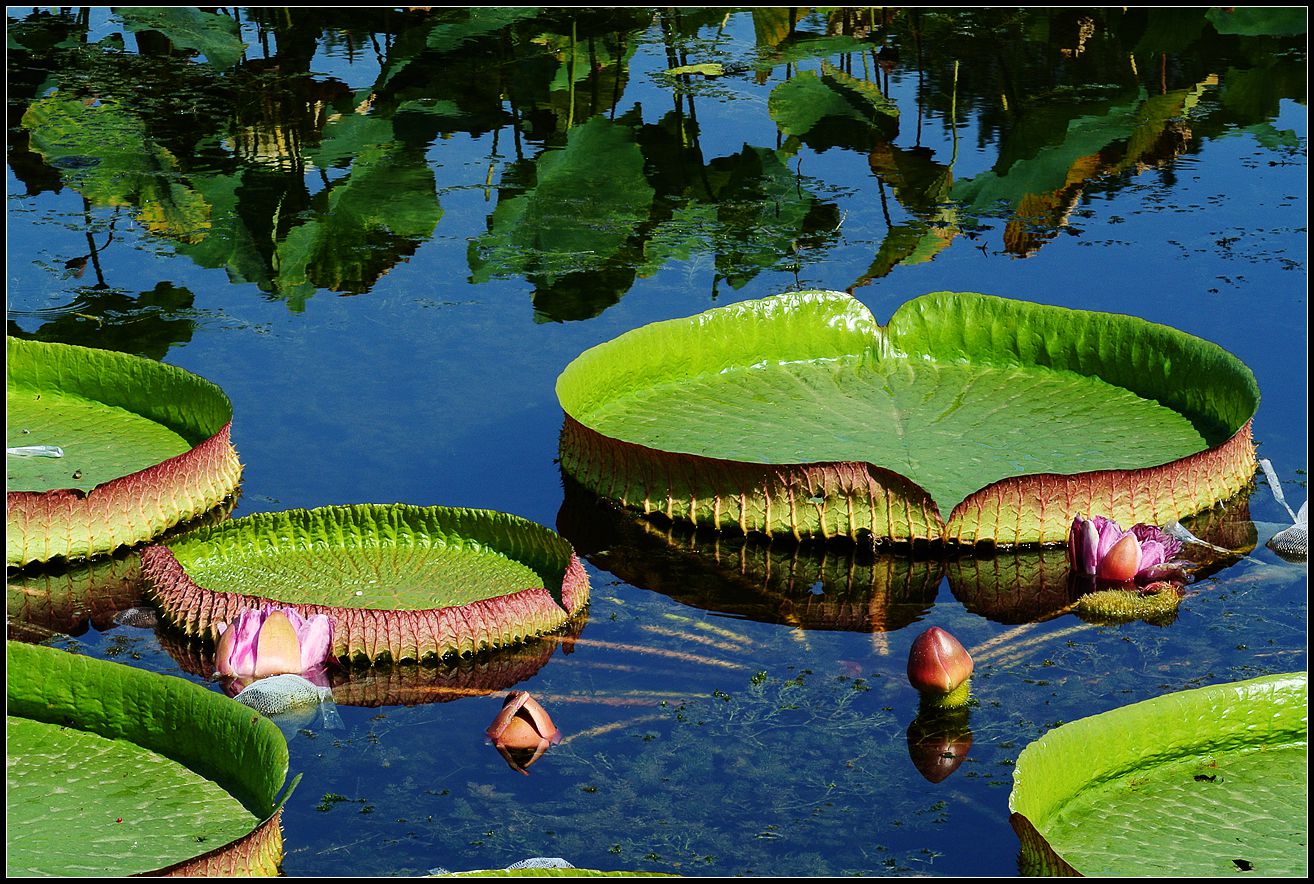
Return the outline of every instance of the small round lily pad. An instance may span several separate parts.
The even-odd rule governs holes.
[[[280,795],[288,770],[288,746],[276,726],[231,700],[190,681],[44,647],[11,642],[7,646],[7,874],[104,877],[144,874],[229,875],[278,875],[283,849],[279,815],[291,786]]]
[[[238,487],[242,468],[230,440],[232,404],[216,385],[180,368],[129,354],[9,337],[7,344],[7,560],[10,565],[92,557],[155,538],[170,528],[220,506]]]
[[[1075,514],[1099,513],[1123,523],[1166,524],[1232,495],[1249,481],[1257,468],[1249,425],[1260,399],[1252,372],[1218,345],[1136,317],[1061,308],[972,293],[937,292],[907,301],[882,327],[860,301],[842,293],[811,290],[720,307],[689,318],[654,323],[592,348],[573,361],[558,378],[557,395],[566,415],[561,441],[561,466],[588,489],[631,508],[718,529],[789,536],[1008,545],[1063,542]]]
[[[356,661],[424,661],[509,645],[558,629],[587,606],[588,577],[568,542],[547,528],[509,514],[486,510],[406,505],[362,504],[253,514],[143,550],[143,572],[149,591],[168,621],[190,636],[213,638],[220,622],[232,622],[241,609],[265,605],[291,606],[307,617],[323,612],[334,622],[334,655]]]
[[[1013,825],[1023,843],[1023,873],[1195,877],[1234,875],[1303,877],[1307,872],[1307,674],[1302,672],[1262,677],[1170,694],[1062,725],[1026,747],[1017,760],[1009,803]]]

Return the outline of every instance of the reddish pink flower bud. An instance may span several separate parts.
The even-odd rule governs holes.
[[[1099,562],[1097,577],[1101,580],[1116,582],[1124,582],[1133,580],[1140,569],[1142,553],[1140,543],[1134,534],[1128,533],[1116,542]]]
[[[527,768],[538,760],[549,746],[560,742],[561,735],[544,708],[527,692],[513,691],[507,697],[501,710],[486,732],[499,752],[513,769],[528,775]]]
[[[973,662],[969,654],[959,641],[946,631],[938,627],[931,627],[921,634],[913,643],[910,651],[907,670],[910,683],[920,692],[934,694],[947,694],[955,690],[969,678],[973,670]]]

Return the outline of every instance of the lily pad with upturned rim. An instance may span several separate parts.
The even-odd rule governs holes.
[[[557,516],[556,528],[588,562],[636,587],[665,594],[685,605],[750,620],[785,623],[802,628],[894,632],[926,617],[946,576],[950,592],[970,612],[1005,625],[1038,622],[1071,613],[1091,620],[1081,601],[1094,584],[1071,575],[1066,549],[1054,547],[972,550],[973,555],[958,555],[959,549],[873,549],[841,539],[822,543],[749,537],[641,516],[594,495],[565,474],[563,504]],[[1176,558],[1194,583],[1236,563],[1256,547],[1255,527],[1249,519],[1248,496],[1244,491],[1231,500],[1185,520],[1185,526],[1201,543],[1188,544]],[[1136,610],[1123,610],[1105,623],[1139,620]],[[1151,609],[1160,625],[1172,621],[1161,604]]]
[[[223,696],[185,680],[49,648],[10,642],[7,646],[7,873],[102,877],[135,874],[231,875],[278,874],[283,848],[279,815],[296,781],[280,794],[288,771],[288,747],[277,727]]]
[[[212,510],[234,494],[242,469],[230,440],[231,402],[216,385],[180,368],[128,354],[10,337],[7,343],[7,446],[55,445],[63,450],[63,457],[7,457],[7,561],[11,565],[93,557],[155,538],[170,528]]]
[[[1043,874],[1205,876],[1252,873],[1267,877],[1307,874],[1307,674],[1287,673],[1170,694],[1060,726],[1026,747],[1018,759],[1009,803],[1013,825],[1023,843],[1023,871]]]
[[[1250,424],[1260,396],[1252,373],[1235,357],[1210,342],[1135,317],[1054,307],[971,293],[934,293],[907,302],[881,327],[863,304],[843,293],[811,291],[745,302],[636,329],[581,354],[558,378],[557,393],[566,415],[561,444],[561,464],[581,485],[630,507],[711,527],[802,537],[871,536],[878,540],[1013,544],[1062,542],[1076,513],[1099,513],[1124,523],[1166,524],[1234,494],[1256,471]]]
[[[362,504],[256,514],[202,530],[143,551],[143,573],[149,591],[168,621],[190,636],[214,638],[219,623],[232,622],[241,609],[267,605],[292,607],[307,617],[323,612],[334,622],[334,655],[360,661],[418,661],[468,654],[519,642],[558,629],[587,606],[588,577],[567,541],[543,526],[509,514],[486,510],[406,505]]]

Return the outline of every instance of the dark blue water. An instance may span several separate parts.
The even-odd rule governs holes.
[[[1012,764],[1023,747],[1055,724],[1188,687],[1307,667],[1306,573],[1262,545],[1289,520],[1264,481],[1223,516],[1257,544],[1250,556],[1195,583],[1171,625],[1094,626],[1044,600],[974,593],[930,568],[843,551],[761,547],[645,531],[566,489],[555,461],[562,414],[552,389],[559,371],[584,349],[646,323],[799,288],[850,290],[884,320],[902,301],[933,290],[963,290],[1142,316],[1219,343],[1254,369],[1263,397],[1253,430],[1294,508],[1307,496],[1306,103],[1304,33],[1235,34],[1197,11],[997,10],[799,19],[766,12],[557,10],[475,37],[463,13],[405,14],[373,9],[240,13],[246,59],[226,68],[130,32],[105,8],[79,16],[11,9],[10,102],[7,313],[10,333],[139,352],[215,380],[234,401],[234,441],[245,467],[236,513],[372,501],[473,506],[508,511],[561,530],[585,556],[594,596],[575,642],[545,642],[458,670],[385,672],[396,689],[358,687],[358,706],[340,702],[341,730],[311,722],[291,739],[292,771],[305,774],[284,815],[287,874],[391,874],[503,866],[531,855],[561,856],[582,867],[706,874],[1016,874],[1018,843],[1007,823]],[[975,706],[955,737],[967,760],[937,783],[917,768],[917,698],[903,676],[910,641],[929,624],[949,629],[976,655]],[[899,108],[897,131],[857,122],[806,129],[769,100],[781,83],[826,74],[822,62],[877,85]],[[31,111],[67,97],[118,104],[140,154],[159,148],[153,182],[184,186],[211,206],[208,228],[189,213],[193,197],[87,172],[131,166],[106,132],[90,140],[42,128]],[[191,678],[170,635],[115,624],[104,612],[55,624],[47,643]],[[524,776],[510,770],[482,736],[512,686],[539,696],[567,737]],[[572,261],[537,249],[504,216],[537,184],[547,225],[560,233],[593,205],[600,217]],[[618,139],[552,192],[550,156],[587,125]],[[721,77],[669,77],[676,63],[721,62]],[[589,164],[617,187],[589,190]],[[817,46],[828,29],[855,35]]]

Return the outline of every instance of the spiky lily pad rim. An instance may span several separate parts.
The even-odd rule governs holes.
[[[1009,808],[1015,832],[1041,863],[1067,862],[1045,837],[1046,826],[1064,805],[1083,790],[1147,768],[1190,757],[1307,743],[1307,672],[1292,672],[1180,691],[1114,709],[1059,726],[1024,748],[1015,767]]]
[[[230,440],[232,403],[218,386],[183,369],[129,354],[63,344],[7,338],[8,386],[48,387],[138,414],[172,429],[192,445],[189,450],[151,466],[104,482],[89,491],[74,488],[7,492],[7,564],[20,566],[58,560],[82,560],[153,539],[168,529],[219,506],[233,495],[240,481],[241,465]]]
[[[901,306],[883,328],[859,301],[841,292],[799,292],[717,308],[692,317],[654,323],[587,350],[558,377],[557,394],[566,415],[560,447],[562,466],[585,486],[630,508],[720,528],[801,537],[869,536],[878,541],[1012,544],[1061,543],[1075,514],[1097,512],[1126,523],[1161,523],[1186,516],[1232,495],[1252,477],[1257,466],[1249,427],[1260,398],[1253,375],[1240,360],[1208,341],[1134,317],[1061,308],[971,293],[940,292],[919,297]],[[589,427],[581,416],[615,389],[673,382],[701,371],[717,372],[728,366],[871,355],[1044,367],[1095,377],[1219,429],[1211,448],[1167,462],[1130,470],[1094,470],[1070,475],[1036,474],[1006,478],[970,493],[946,519],[925,489],[910,479],[878,465],[852,461],[758,464],[660,450],[608,436]]]
[[[587,607],[589,588],[587,574],[569,543],[550,529],[519,517],[491,510],[400,504],[358,504],[255,514],[198,531],[167,545],[153,545],[143,550],[143,573],[149,595],[159,604],[166,621],[189,636],[213,640],[219,624],[231,622],[242,609],[270,605],[290,607],[309,617],[323,612],[334,622],[334,656],[357,663],[419,661],[472,655],[558,630]],[[500,595],[463,604],[426,609],[352,608],[292,601],[202,586],[192,579],[169,546],[222,549],[229,543],[277,548],[281,544],[310,544],[313,539],[298,533],[304,524],[318,522],[379,531],[375,536],[338,534],[332,541],[344,548],[386,545],[411,531],[434,530],[475,542],[531,569],[545,582],[541,586],[511,587]]]
[[[300,777],[285,785],[289,759],[286,742],[276,725],[203,686],[178,678],[52,648],[7,641],[7,692],[8,714],[65,727],[73,727],[113,740],[128,741],[166,757],[221,785],[261,821],[245,836],[163,869],[137,873],[142,875],[277,874],[283,853],[281,811]]]

